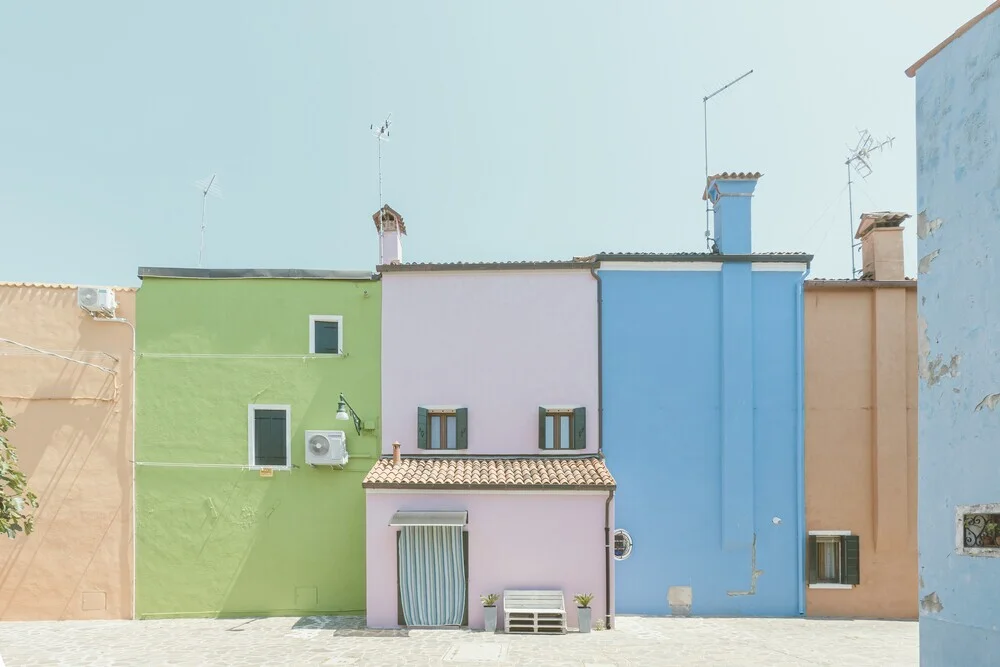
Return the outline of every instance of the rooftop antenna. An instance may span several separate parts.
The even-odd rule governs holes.
[[[876,152],[880,152],[887,147],[891,147],[895,137],[890,136],[883,140],[876,140],[866,128],[865,130],[858,130],[859,138],[855,148],[848,147],[849,154],[845,162],[848,177],[847,184],[849,196],[849,226],[851,250],[852,278],[856,278],[859,274],[856,265],[856,252],[861,243],[855,239],[852,191],[852,168],[865,180],[873,171],[871,164],[871,157]]]
[[[382,125],[377,128],[371,124],[370,129],[377,140],[378,168],[378,181],[379,209],[380,222],[378,231],[379,239],[379,265],[383,264],[383,246],[382,241],[384,225],[384,216],[382,194],[381,146],[383,141],[389,141],[389,128],[391,124],[391,111],[384,121]]]
[[[196,182],[196,186],[203,196],[203,203],[201,219],[201,236],[199,253],[198,268],[202,267],[205,242],[206,220],[206,210],[207,196],[210,194],[222,199],[222,192],[219,186],[216,173],[211,176]]]
[[[753,73],[752,69],[710,94],[703,98],[704,134],[705,176],[705,187],[707,187],[709,175],[708,164],[708,139],[707,116],[707,102],[712,98],[740,81]],[[706,236],[706,248],[712,250],[714,239],[711,238],[709,223],[710,202],[706,196],[706,207],[705,211],[706,225],[705,238]]]

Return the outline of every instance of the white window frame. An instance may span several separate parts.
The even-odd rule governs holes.
[[[273,404],[249,404],[248,409],[248,455],[249,469],[256,470],[267,468],[274,470],[290,470],[292,466],[291,411],[291,405]],[[283,410],[286,415],[286,458],[287,464],[283,466],[267,466],[257,465],[255,461],[255,410]]]
[[[343,356],[343,316],[339,315],[309,315],[309,353],[321,356]],[[315,324],[319,322],[334,322],[338,324],[338,351],[336,354],[324,353],[317,353],[315,349]]]
[[[811,589],[851,590],[856,587],[852,584],[830,583],[812,583],[807,585]],[[838,537],[851,536],[853,532],[842,530],[818,530],[814,531],[808,531],[808,536],[823,537]],[[843,564],[841,561],[838,568],[843,569]]]
[[[1000,547],[964,547],[964,516],[970,514],[1000,514],[1000,503],[987,503],[985,504],[973,504],[957,505],[955,511],[956,546],[955,551],[957,555],[985,558],[1000,558]]]

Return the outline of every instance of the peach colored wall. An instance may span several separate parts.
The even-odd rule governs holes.
[[[807,530],[848,530],[861,537],[860,584],[850,589],[806,589],[807,616],[882,618],[916,618],[918,582],[916,533],[917,490],[916,483],[917,393],[916,282],[909,288],[894,286],[873,287],[860,283],[840,287],[807,282],[805,294],[805,477]]]
[[[17,452],[31,489],[39,496],[35,533],[11,540],[0,536],[0,620],[129,618],[131,614],[132,548],[131,516],[132,376],[132,329],[125,323],[95,321],[77,306],[75,287],[0,283],[0,340],[0,368],[0,403],[18,425],[7,434]],[[134,322],[135,290],[117,289],[118,315]],[[12,341],[108,369],[103,370],[25,349],[8,341]]]

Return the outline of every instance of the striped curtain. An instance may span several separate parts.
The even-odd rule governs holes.
[[[398,557],[401,605],[406,626],[430,626],[461,625],[464,616],[466,599],[466,588],[462,526],[405,526],[401,529]]]

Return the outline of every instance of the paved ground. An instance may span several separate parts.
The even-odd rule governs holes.
[[[297,619],[123,621],[0,623],[0,654],[8,667],[55,665],[133,665],[147,667],[163,665],[353,665],[366,666],[437,665],[443,667],[498,665],[533,665],[605,667],[731,666],[735,667],[780,666],[910,667],[918,665],[916,622],[840,621],[789,619],[717,619],[622,617],[616,630],[559,636],[514,636],[454,630],[367,630],[360,619],[314,617]]]

